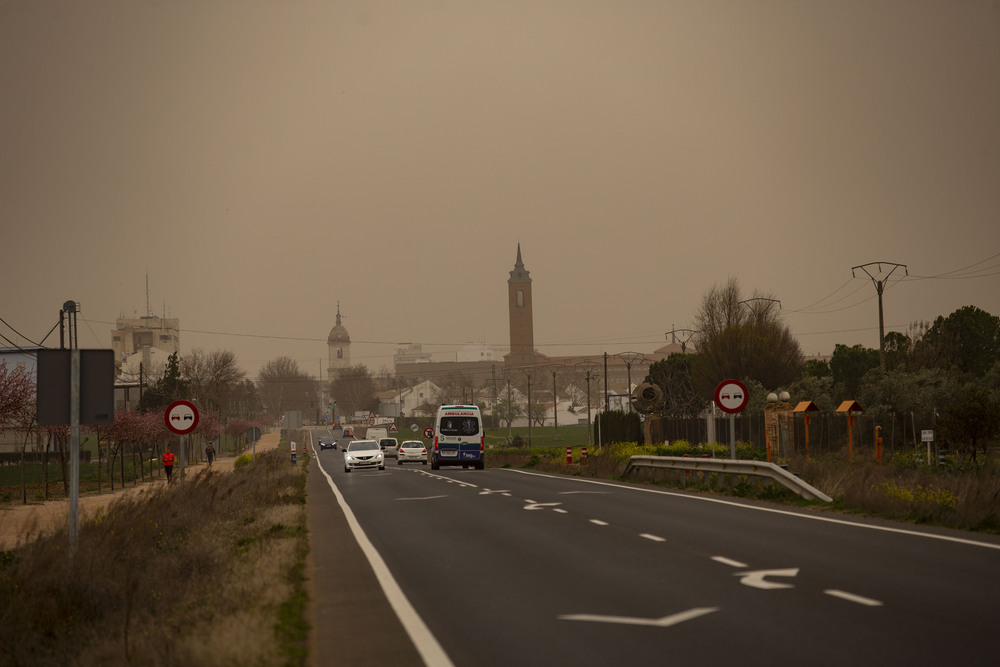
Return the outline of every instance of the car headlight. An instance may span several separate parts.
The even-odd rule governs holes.
[[[353,459],[354,458],[350,455],[346,455],[345,458],[346,461],[352,461]]]
[[[380,452],[376,454],[376,459],[381,459],[383,458],[383,454]]]

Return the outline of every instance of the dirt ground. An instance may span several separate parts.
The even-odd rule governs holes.
[[[45,534],[50,534],[59,528],[69,526],[69,500],[55,500],[47,502],[36,502],[25,505],[18,503],[8,503],[0,506],[0,550],[9,550],[24,542]],[[154,481],[105,492],[98,494],[80,496],[79,501],[79,523],[99,509],[124,496],[145,493],[160,487],[166,483],[162,477]],[[277,447],[280,435],[277,430],[263,435],[256,445],[258,452]],[[212,469],[231,473],[236,457],[217,458]],[[186,466],[185,476],[196,475],[207,468],[207,462]]]

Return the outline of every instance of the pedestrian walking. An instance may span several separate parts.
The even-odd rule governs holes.
[[[208,460],[208,464],[211,468],[216,453],[213,444],[209,443],[206,448],[205,452]]]
[[[163,465],[167,480],[168,485],[171,480],[171,476],[175,459],[175,455],[171,451],[169,445],[161,459]]]

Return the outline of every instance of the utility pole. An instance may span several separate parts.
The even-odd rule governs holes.
[[[625,362],[627,369],[627,379],[628,383],[627,392],[630,397],[632,392],[631,373],[631,365],[637,360],[645,361],[646,359],[644,354],[635,352],[625,352],[614,355],[616,356]],[[629,400],[628,412],[632,412],[631,401]],[[605,376],[605,390],[607,393],[607,379]]]
[[[522,372],[525,376],[527,380],[527,406],[528,428],[528,446],[532,447],[532,415],[531,392],[531,384],[533,372],[522,369]]]
[[[852,267],[852,277],[856,277],[856,270],[861,269],[867,274],[874,284],[876,288],[878,299],[879,329],[880,359],[880,368],[885,371],[884,327],[883,296],[885,285],[894,271],[898,268],[902,267],[907,276],[908,272],[906,265],[887,262],[873,262],[863,265]],[[877,278],[883,274],[882,265],[891,267],[882,279]],[[877,272],[873,275],[869,268],[872,267],[877,267]]]
[[[603,355],[604,384],[605,389],[604,391],[605,413],[610,411],[609,403],[608,386],[609,386],[608,379],[608,356],[606,352]]]
[[[755,318],[759,317],[763,313],[764,313],[770,308],[771,304],[777,303],[780,310],[781,303],[778,299],[763,297],[754,297],[739,302],[740,305],[746,305],[753,314]],[[756,305],[761,303],[766,304],[762,306]]]
[[[553,411],[554,433],[554,440],[559,441],[558,432],[558,399],[556,387],[556,369],[552,368],[553,390]]]
[[[670,331],[665,333],[665,338],[672,343],[680,343],[682,354],[686,354],[686,345],[695,334],[698,333],[696,330],[683,328],[683,329],[674,328]],[[687,334],[683,339],[679,340],[677,334]]]
[[[587,386],[587,393],[588,435],[588,445],[593,446],[591,409],[591,401],[590,384],[592,379],[596,380],[595,368],[589,364],[579,364],[584,367]]]

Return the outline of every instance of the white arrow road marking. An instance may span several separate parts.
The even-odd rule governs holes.
[[[748,586],[763,589],[770,589],[793,588],[792,584],[765,581],[765,577],[772,576],[793,577],[798,574],[800,568],[790,568],[786,569],[764,570],[735,573],[735,576],[741,577],[741,583]]]
[[[563,504],[558,502],[546,503],[539,503],[532,500],[526,499],[527,505],[522,509],[529,510],[537,510],[544,509],[548,507],[554,507]]]
[[[584,614],[562,615],[557,618],[561,620],[596,622],[646,626],[657,627],[668,627],[718,611],[719,607],[711,607],[707,608],[697,608],[656,619],[616,616]]]
[[[825,594],[843,599],[849,601],[868,606],[883,606],[883,602],[843,591],[832,589],[823,591]]]

